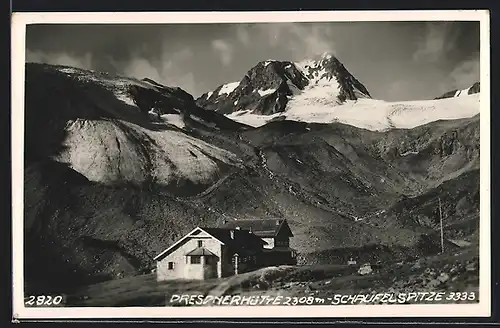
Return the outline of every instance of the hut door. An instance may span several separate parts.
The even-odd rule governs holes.
[[[214,256],[206,256],[205,259],[204,274],[206,279],[216,278],[217,276],[217,272],[218,258]]]

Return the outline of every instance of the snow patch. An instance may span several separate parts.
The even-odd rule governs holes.
[[[217,125],[214,123],[209,123],[202,119],[198,117],[193,115],[193,116],[189,117],[193,120],[203,125],[211,128],[215,128],[218,129]]]
[[[307,106],[313,103],[324,102],[328,103],[330,105],[340,104],[338,97],[340,94],[340,85],[338,82],[336,77],[323,66],[324,60],[327,60],[333,57],[330,53],[323,53],[321,61],[309,60],[304,60],[295,63],[295,66],[308,78],[309,82],[302,92],[302,98],[297,98],[296,101],[298,106]],[[359,98],[369,98],[368,96],[356,88],[354,88],[355,95]]]
[[[326,52],[322,54],[322,58],[325,59],[331,59],[332,57],[332,55],[330,53]]]
[[[260,90],[257,91],[261,97],[271,94],[277,90],[275,89],[274,89],[270,88],[272,89]]]
[[[120,92],[115,92],[115,97],[119,100],[130,106],[137,107],[137,106],[133,100],[130,96],[124,93]]]
[[[271,63],[276,61],[277,60],[269,59],[264,62],[264,67],[266,67]]]
[[[74,74],[79,72],[74,68],[60,68],[59,71],[63,73],[70,74]]]
[[[230,115],[238,116],[246,114],[250,112],[249,110],[239,110],[241,111],[234,112]]]
[[[417,151],[406,151],[408,152],[401,153],[400,156],[404,157],[410,155],[416,155],[420,153]]]
[[[161,115],[162,120],[166,123],[173,125],[181,129],[185,128],[185,123],[181,115],[177,114],[163,114],[165,115]]]
[[[207,95],[206,99],[208,99],[212,96],[213,92],[208,92]]]
[[[306,59],[308,60],[304,60],[297,62],[294,63],[297,68],[305,73],[307,73],[309,67],[312,67],[316,65],[316,62],[313,60]]]
[[[225,94],[229,94],[231,93],[239,86],[240,82],[232,82],[234,83],[230,83],[223,85],[219,91],[219,95]]]
[[[267,122],[280,115],[281,114],[277,113],[272,115],[264,115],[252,114],[249,110],[246,110],[242,111],[237,111],[225,116],[235,121],[249,125],[254,127],[258,127],[266,124]]]
[[[468,241],[464,240],[449,240],[451,239],[447,240],[451,242],[454,244],[459,247],[467,247],[471,245],[472,243]]]
[[[457,90],[454,95],[454,97],[461,97],[470,95],[468,93],[468,92],[470,89],[470,87],[465,89],[459,90]]]

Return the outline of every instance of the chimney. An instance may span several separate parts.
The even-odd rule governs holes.
[[[234,239],[234,230],[230,230],[230,238],[233,239]]]

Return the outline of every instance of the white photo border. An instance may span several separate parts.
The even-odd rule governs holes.
[[[345,318],[374,317],[382,318],[395,317],[485,317],[491,316],[491,288],[490,179],[490,29],[489,10],[406,10],[404,11],[304,11],[286,12],[282,11],[256,12],[132,12],[16,13],[12,14],[11,60],[12,94],[11,120],[12,128],[12,198],[13,318],[18,320],[25,319],[43,320],[52,319],[104,318],[125,319],[150,318],[172,320],[183,318],[197,319],[222,318],[311,318],[315,317],[330,318],[341,317]],[[26,26],[32,24],[154,24],[217,23],[268,23],[291,22],[335,22],[374,21],[476,21],[480,23],[480,81],[481,85],[480,100],[480,230],[479,285],[480,301],[476,304],[448,304],[376,305],[298,306],[291,308],[287,306],[183,307],[105,307],[29,308],[24,305],[23,245],[24,167],[24,107],[25,51]]]

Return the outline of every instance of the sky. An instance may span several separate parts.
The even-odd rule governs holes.
[[[450,90],[467,88],[479,79],[479,22],[317,22],[309,23],[197,24],[127,25],[28,25],[26,35],[26,61],[65,65],[139,78],[148,77],[162,84],[181,87],[196,98],[202,94],[213,90],[222,84],[241,80],[247,71],[260,61],[270,59],[296,61],[309,58],[328,52],[334,54],[344,65],[368,90],[373,98],[390,101],[432,99]]]

